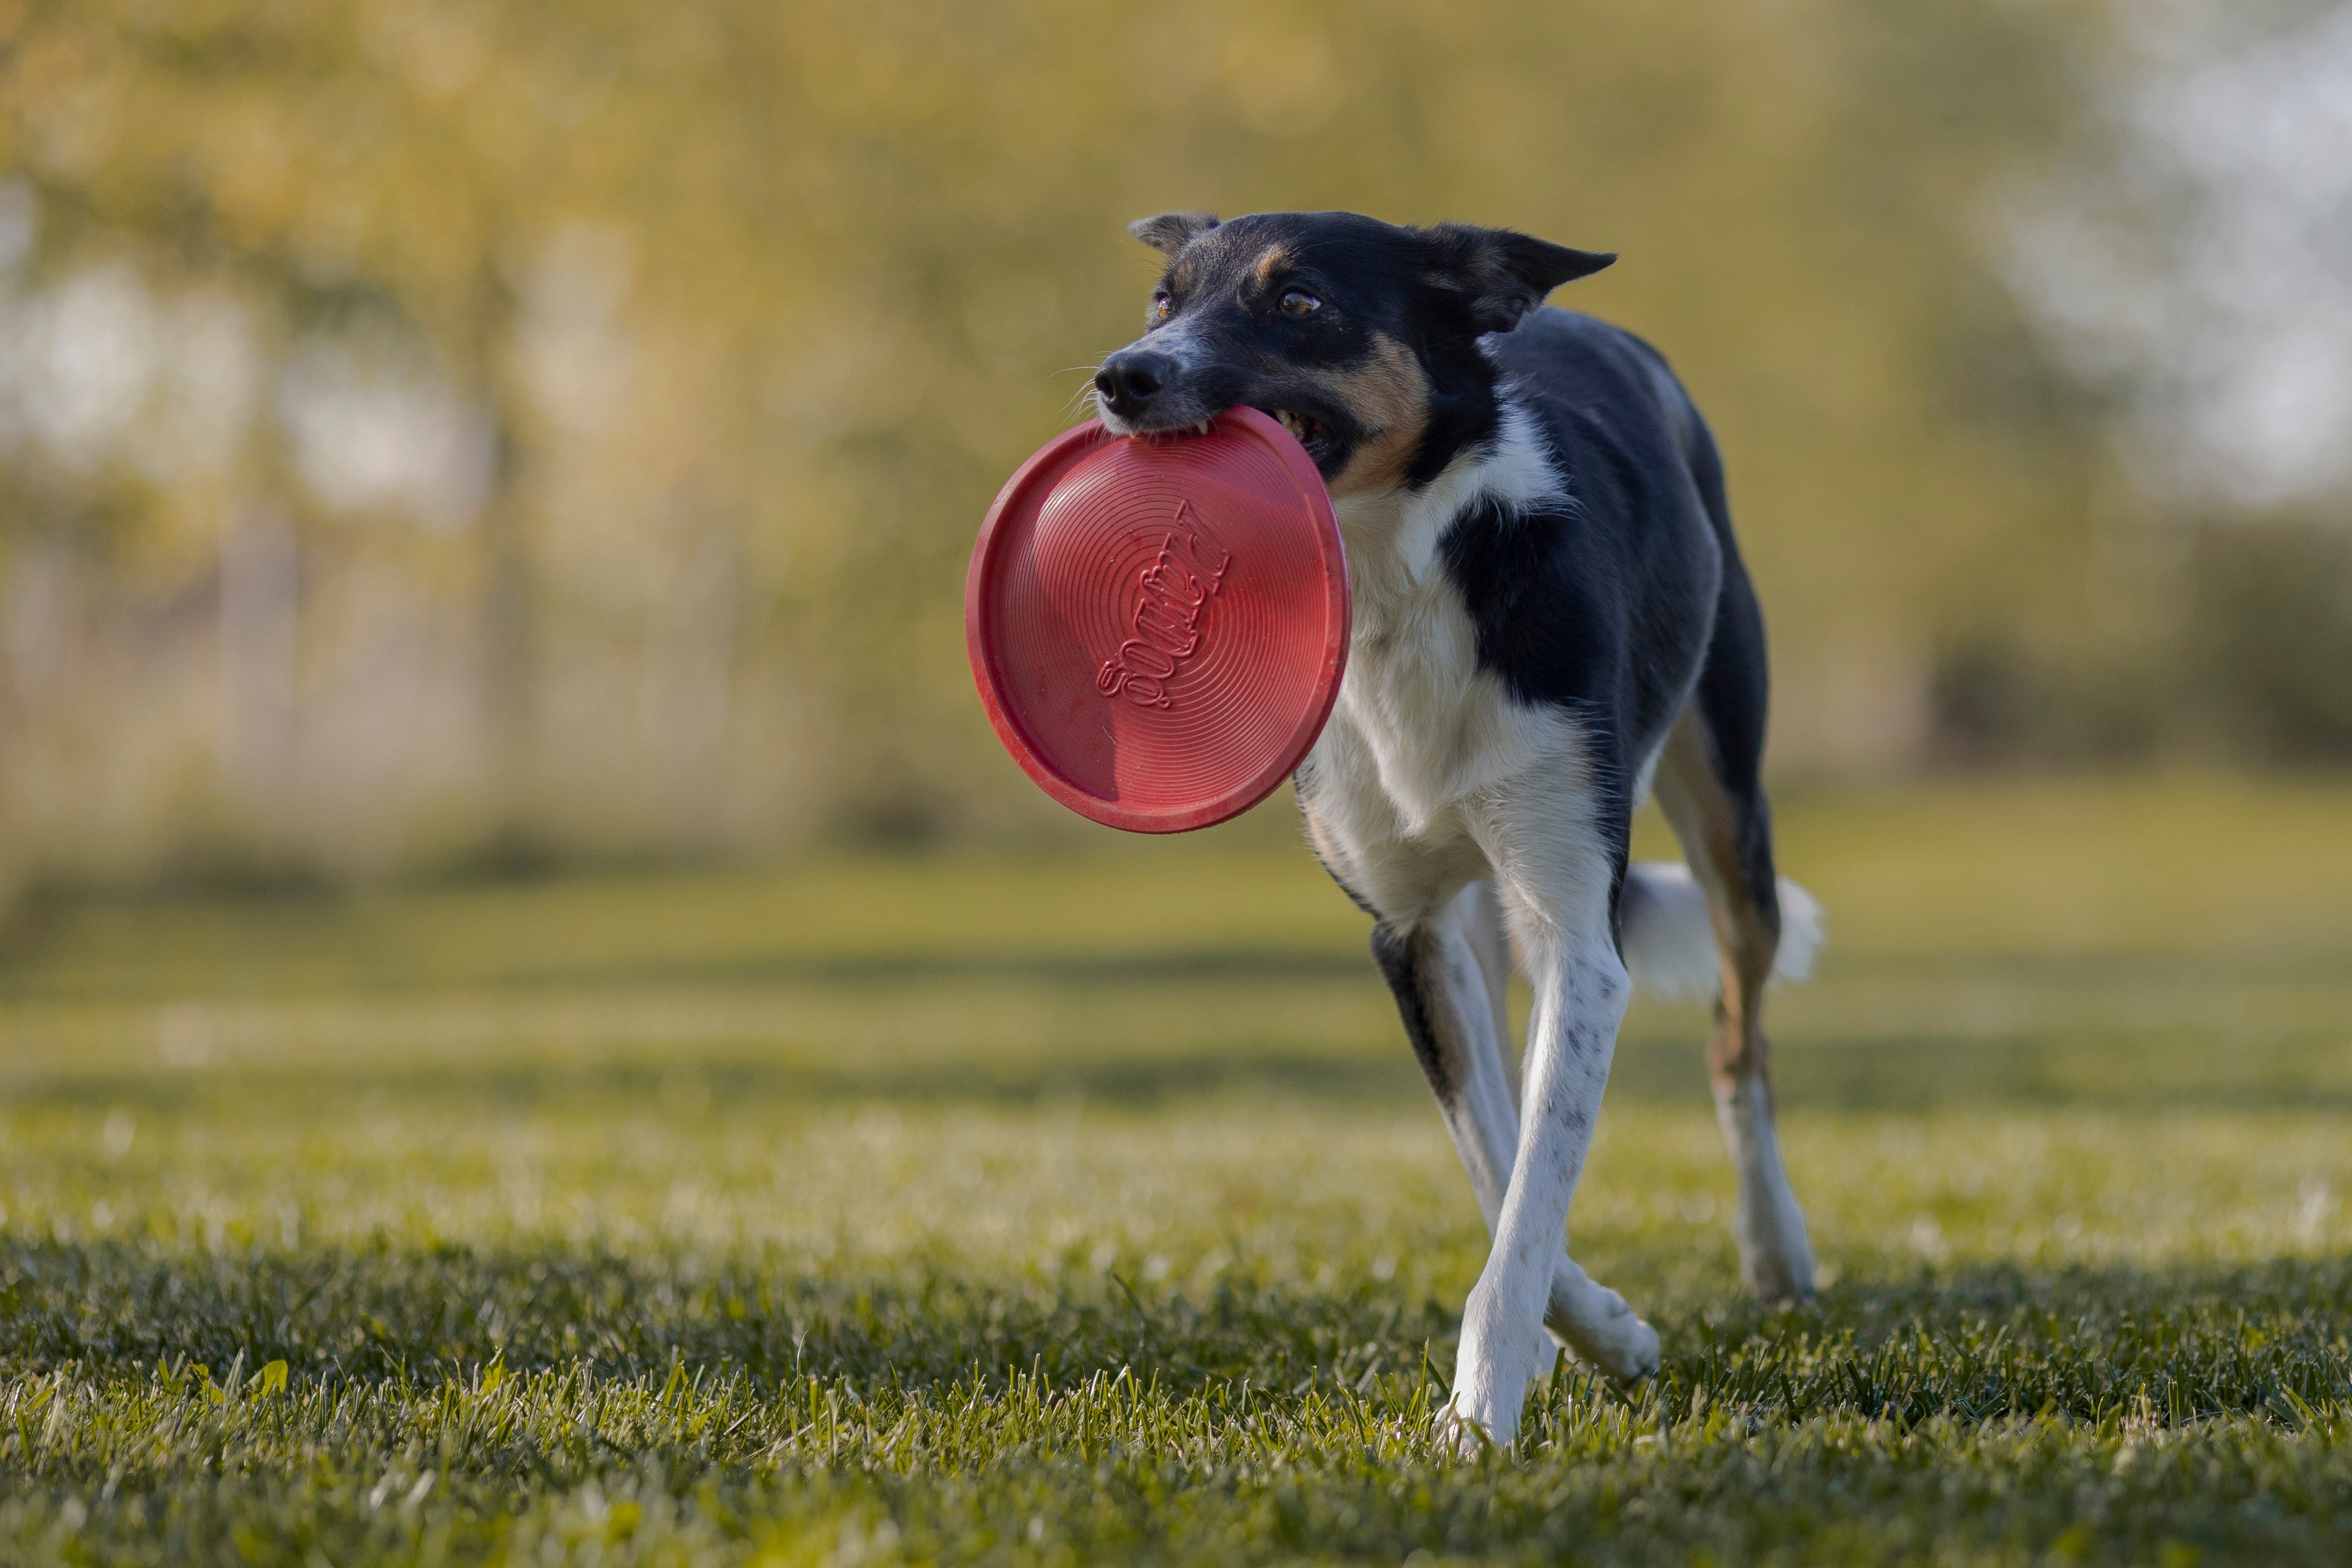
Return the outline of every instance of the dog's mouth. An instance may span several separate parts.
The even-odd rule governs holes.
[[[1260,409],[1280,423],[1300,444],[1319,465],[1334,450],[1337,444],[1330,428],[1325,422],[1311,415],[1283,408]]]
[[[1348,437],[1328,419],[1294,409],[1251,403],[1256,411],[1276,420],[1298,442],[1319,470],[1328,473],[1331,464],[1345,449]],[[1149,435],[1181,432],[1208,434],[1213,421],[1198,417],[1179,423],[1160,417],[1145,421],[1118,417],[1107,407],[1102,411],[1105,423],[1117,434]]]

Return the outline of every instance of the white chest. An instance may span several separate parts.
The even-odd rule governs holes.
[[[1353,795],[1375,789],[1394,818],[1394,831],[1404,837],[1422,837],[1435,829],[1446,808],[1510,771],[1515,747],[1512,706],[1495,677],[1478,671],[1475,627],[1456,594],[1443,580],[1392,585],[1392,592],[1358,598],[1359,625],[1332,720],[1317,749],[1321,776]]]
[[[1440,841],[1467,831],[1461,809],[1479,794],[1539,763],[1561,740],[1559,717],[1514,702],[1494,674],[1478,668],[1476,629],[1466,604],[1443,568],[1439,544],[1463,508],[1492,497],[1519,504],[1549,491],[1556,482],[1526,429],[1508,423],[1495,452],[1465,460],[1420,494],[1350,498],[1339,508],[1349,548],[1354,628],[1349,663],[1333,715],[1313,754],[1318,789],[1332,799],[1318,810],[1349,836]]]

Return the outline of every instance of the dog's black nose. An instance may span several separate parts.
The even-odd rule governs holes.
[[[1095,384],[1104,402],[1116,413],[1129,418],[1140,413],[1174,373],[1174,361],[1165,355],[1148,351],[1121,351],[1106,360],[1095,377]]]

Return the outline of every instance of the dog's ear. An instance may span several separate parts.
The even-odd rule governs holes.
[[[1137,220],[1129,225],[1129,233],[1172,259],[1193,238],[1217,226],[1220,221],[1213,214],[1171,212]]]
[[[1558,286],[1603,269],[1616,259],[1614,253],[1591,253],[1556,245],[1511,230],[1441,223],[1424,233],[1432,255],[1427,277],[1433,285],[1465,296],[1476,330],[1481,334],[1511,330]]]

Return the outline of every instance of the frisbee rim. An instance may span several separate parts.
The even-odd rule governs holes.
[[[1229,821],[1265,800],[1297,768],[1328,720],[1343,679],[1353,622],[1344,540],[1323,478],[1306,451],[1278,421],[1255,409],[1238,406],[1218,415],[1212,424],[1237,423],[1276,455],[1306,501],[1326,569],[1324,602],[1325,644],[1319,660],[1318,697],[1266,765],[1243,781],[1202,801],[1142,808],[1107,799],[1073,782],[1048,761],[1005,696],[990,630],[994,619],[989,610],[1004,524],[1041,482],[1049,485],[1099,446],[1121,440],[1093,419],[1065,433],[1030,455],[999,490],[975,541],[967,573],[965,609],[968,659],[984,709],[1001,741],[1030,779],[1063,806],[1098,823],[1129,831],[1159,834],[1190,831]]]

